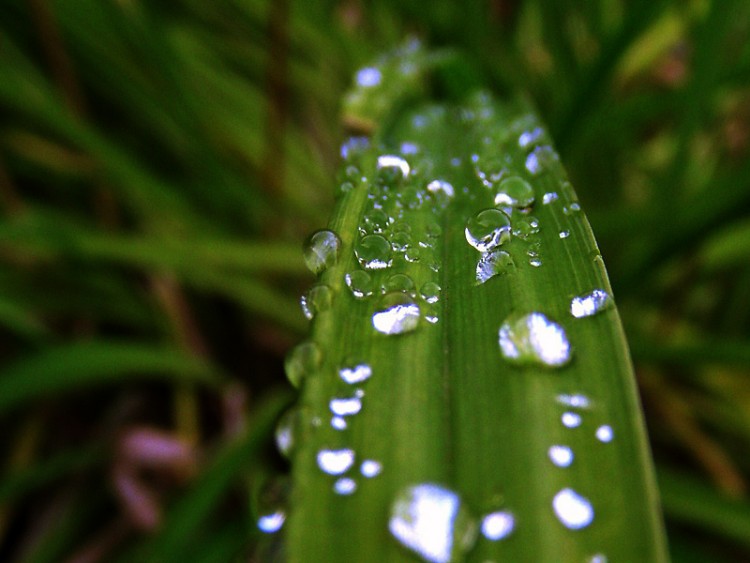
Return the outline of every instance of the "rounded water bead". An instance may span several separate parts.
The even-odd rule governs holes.
[[[259,530],[265,533],[270,534],[277,532],[282,528],[286,518],[286,513],[280,509],[269,514],[263,515],[258,518],[257,525]]]
[[[472,216],[468,221],[465,230],[465,234],[467,242],[476,249],[481,252],[487,252],[511,239],[511,226],[510,219],[503,211],[496,209],[485,209]]]
[[[377,160],[377,166],[379,178],[382,182],[389,183],[396,182],[408,176],[410,172],[410,167],[407,161],[401,157],[396,155],[380,155]]]
[[[423,284],[421,290],[421,296],[424,301],[429,304],[433,304],[438,302],[440,298],[441,287],[437,283],[432,281],[428,281]]]
[[[437,484],[425,483],[403,489],[397,495],[391,507],[388,528],[395,539],[402,545],[429,563],[449,563],[461,560],[475,543],[477,528],[476,522],[466,509],[457,493]]]
[[[387,240],[382,236],[377,234],[369,234],[358,241],[354,248],[355,255],[361,266],[371,270],[382,269],[390,267],[391,263],[391,247]]]
[[[319,230],[309,236],[304,246],[304,260],[308,268],[315,274],[319,274],[329,267],[336,263],[340,251],[341,243],[340,239],[336,233],[330,230]]]
[[[520,177],[511,177],[503,180],[499,185],[494,201],[495,205],[500,206],[507,206],[519,208],[527,208],[533,205],[535,198],[533,189],[531,185]]]
[[[611,303],[611,297],[607,292],[601,289],[595,289],[589,293],[579,296],[574,297],[571,301],[570,306],[571,315],[576,318],[581,318],[595,315],[609,307]]]
[[[310,376],[313,373],[320,367],[322,360],[322,353],[319,347],[313,342],[302,342],[292,349],[286,357],[284,366],[287,377],[292,385],[298,388],[306,377]]]
[[[601,425],[596,431],[596,436],[598,440],[604,443],[608,443],[612,441],[614,437],[614,433],[610,425]]]
[[[333,290],[327,285],[321,283],[310,288],[306,294],[302,296],[300,301],[302,307],[303,313],[307,319],[312,320],[316,314],[330,309],[333,301]]]
[[[368,459],[363,461],[360,467],[360,471],[363,476],[367,478],[371,478],[375,477],[381,473],[382,469],[382,464],[375,460]]]
[[[375,284],[370,275],[370,274],[362,270],[355,270],[344,275],[345,283],[350,290],[353,296],[358,299],[362,299],[371,296],[374,292],[375,288]]]
[[[548,451],[548,456],[555,465],[559,467],[567,467],[571,465],[574,459],[574,453],[570,447],[561,445],[552,445]]]
[[[482,520],[481,525],[481,532],[484,537],[491,541],[498,541],[507,537],[512,533],[515,527],[515,517],[510,511],[498,511],[486,515]]]
[[[389,277],[385,282],[383,286],[384,293],[393,292],[411,292],[415,289],[415,285],[412,279],[407,275],[400,272]]]
[[[325,449],[319,451],[317,455],[317,463],[320,469],[326,473],[332,475],[340,475],[344,473],[353,465],[355,457],[354,451],[350,449],[343,449],[335,450]]]
[[[566,488],[558,492],[553,499],[553,509],[557,517],[563,525],[572,530],[578,530],[586,527],[591,524],[594,518],[594,511],[590,501],[572,489]]]
[[[347,477],[340,477],[334,484],[334,490],[337,494],[342,495],[349,495],[353,494],[356,490],[357,486],[356,482],[352,479]]]
[[[512,363],[524,365],[537,365],[549,367],[559,367],[568,363],[571,358],[571,348],[564,329],[539,311],[526,314],[512,314],[501,326],[499,330],[499,344],[503,357]]]
[[[510,254],[501,250],[495,250],[483,254],[477,263],[476,270],[476,280],[477,284],[483,284],[495,276],[503,274],[512,274],[515,270],[516,266]]]
[[[413,298],[407,294],[402,292],[387,293],[381,300],[378,309],[372,316],[372,324],[377,331],[387,335],[392,335],[406,333],[413,331],[418,327],[420,315],[420,308]]]

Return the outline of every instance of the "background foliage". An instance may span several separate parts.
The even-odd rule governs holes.
[[[750,163],[750,4],[736,0],[484,1],[480,2],[247,0],[158,2],[131,0],[8,0],[0,4],[0,443],[0,559],[11,561],[89,561],[137,558],[147,550],[169,560],[228,561],[273,548],[255,524],[284,495],[284,481],[267,477],[285,470],[271,440],[274,419],[290,397],[281,366],[284,353],[306,330],[297,297],[312,279],[303,266],[299,243],[309,231],[324,225],[331,208],[341,139],[340,101],[355,69],[411,34],[462,53],[455,88],[480,80],[499,92],[525,92],[541,111],[596,232],[630,341],[650,428],[674,561],[738,561],[750,559],[750,461]]]

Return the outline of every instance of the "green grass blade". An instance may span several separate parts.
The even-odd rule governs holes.
[[[287,367],[291,381],[302,381],[301,418],[293,461],[294,486],[286,537],[289,561],[414,561],[418,554],[424,561],[665,561],[666,552],[654,478],[628,353],[606,274],[590,229],[547,137],[533,114],[522,104],[501,105],[482,94],[459,106],[427,106],[402,117],[347,163],[353,185],[345,187],[329,227],[340,237],[338,260],[321,274],[318,284],[333,298],[318,307],[312,330],[312,346],[292,352]],[[606,303],[596,314],[581,316],[571,300],[597,290],[607,294]],[[478,211],[494,210],[478,219],[499,221],[486,230],[489,238],[468,243]],[[347,368],[366,364],[372,376],[358,384],[346,383]],[[393,509],[409,487],[427,485],[411,491],[411,504]],[[501,527],[513,520],[512,531],[501,539]],[[445,509],[457,498],[461,499],[461,510]],[[500,329],[506,321],[512,323],[512,337]]]

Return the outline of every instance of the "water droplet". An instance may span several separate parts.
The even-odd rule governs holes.
[[[379,178],[387,184],[395,182],[407,177],[410,172],[410,167],[407,161],[401,157],[396,155],[380,155],[377,161],[377,167],[379,174]]]
[[[353,296],[358,299],[362,299],[370,296],[374,293],[375,285],[370,275],[366,272],[362,270],[356,270],[349,273],[345,274],[345,283],[350,290]]]
[[[326,473],[332,475],[340,475],[344,473],[354,464],[355,454],[353,450],[349,449],[331,450],[326,449],[318,452],[317,457],[317,462],[320,469]]]
[[[612,302],[610,295],[605,291],[601,289],[596,289],[587,294],[575,297],[571,300],[570,309],[571,315],[576,318],[581,318],[594,315],[607,308]]]
[[[342,398],[334,398],[329,401],[329,408],[334,415],[345,417],[346,416],[351,416],[359,413],[362,407],[362,403],[360,398],[355,396],[356,397]]]
[[[362,475],[367,478],[371,478],[375,477],[381,473],[382,469],[382,464],[375,460],[366,460],[362,462],[360,469]]]
[[[401,490],[391,507],[389,529],[392,535],[405,547],[418,555],[424,560],[431,563],[449,563],[457,561],[473,546],[476,536],[476,524],[456,493],[439,485],[431,484],[421,484]]]
[[[561,230],[559,233],[559,238],[564,239],[569,237],[570,233],[570,231],[568,230]]]
[[[352,367],[345,367],[339,370],[339,375],[343,381],[349,384],[355,384],[360,383],[370,378],[372,374],[372,371],[370,366],[366,364],[359,364]]]
[[[380,84],[382,79],[381,71],[377,68],[373,67],[366,67],[359,70],[356,74],[356,81],[359,86],[366,88],[374,87]]]
[[[549,192],[544,194],[542,202],[545,206],[557,200],[559,196],[556,192]]]
[[[594,511],[590,501],[573,490],[569,488],[565,488],[558,492],[555,496],[552,503],[555,514],[563,525],[572,530],[578,530],[587,527],[593,521],[594,515]]]
[[[539,365],[551,367],[559,367],[568,363],[571,358],[571,349],[564,329],[558,324],[552,321],[542,313],[535,312],[524,315],[513,314],[501,325],[499,332],[499,343],[502,354],[507,360],[517,364]]]
[[[341,242],[337,234],[329,230],[319,230],[309,236],[304,246],[304,260],[308,268],[316,275],[321,273],[327,268],[336,263],[340,250]]]
[[[421,296],[424,301],[429,304],[433,304],[438,302],[440,297],[441,287],[435,282],[430,281],[425,283],[424,283],[421,289]]]
[[[344,430],[349,426],[345,418],[341,416],[333,416],[331,420],[331,426],[335,429],[340,431]]]
[[[409,249],[412,244],[412,239],[410,233],[400,232],[396,232],[391,237],[391,244],[393,251],[401,253],[405,252]]]
[[[334,484],[334,490],[337,494],[342,495],[349,495],[353,494],[356,490],[357,486],[356,482],[352,479],[347,477],[343,477],[336,480]]]
[[[453,186],[449,182],[442,180],[433,180],[427,185],[427,189],[429,192],[445,199],[453,198],[455,192]]]
[[[533,235],[539,233],[540,229],[539,220],[535,217],[531,216],[526,218],[522,218],[516,221],[513,230],[513,235],[518,237],[524,240],[528,240]]]
[[[519,137],[518,144],[520,148],[527,148],[535,144],[540,140],[544,133],[543,128],[537,127],[532,130],[523,132]]]
[[[341,145],[340,152],[341,156],[344,160],[348,160],[356,155],[360,154],[366,150],[369,146],[369,140],[367,137],[359,136],[354,136],[349,138]]]
[[[300,302],[302,307],[303,313],[307,319],[312,320],[316,314],[330,309],[333,301],[333,292],[330,287],[324,284],[314,285],[301,299]]]
[[[563,211],[565,215],[571,215],[579,212],[580,210],[580,205],[575,202],[570,204],[570,206],[565,207],[564,206]]]
[[[478,213],[469,219],[465,231],[466,241],[480,252],[487,252],[511,239],[511,229],[510,218],[503,212],[497,209],[486,209]]]
[[[277,510],[275,512],[259,517],[257,523],[258,529],[265,533],[271,534],[277,532],[282,528],[286,518],[286,513],[282,510]]]
[[[610,425],[601,425],[596,431],[596,435],[597,439],[604,443],[608,443],[612,441],[614,437],[614,433]]]
[[[507,274],[512,274],[516,267],[515,263],[509,253],[499,250],[495,250],[490,252],[482,254],[481,258],[478,260],[476,268],[476,280],[478,284],[484,283],[496,275]]]
[[[530,174],[537,175],[541,173],[559,160],[559,157],[555,151],[550,147],[545,145],[537,147],[527,156],[525,164],[526,168]]]
[[[481,525],[481,532],[484,537],[491,541],[499,541],[509,536],[513,531],[515,527],[515,517],[511,512],[505,511],[498,511],[486,515],[482,520]]]
[[[411,292],[415,289],[415,285],[412,279],[406,274],[399,273],[391,276],[387,279],[383,286],[384,293],[393,292]]]
[[[375,234],[380,234],[390,225],[390,219],[384,211],[380,209],[374,209],[365,214],[363,218],[364,230],[366,233]]]
[[[391,264],[391,247],[387,240],[382,236],[377,234],[372,234],[364,237],[355,245],[354,252],[359,262],[364,268],[374,270],[388,268]]]
[[[393,292],[385,295],[380,302],[378,310],[372,315],[372,323],[376,330],[384,334],[392,335],[410,332],[416,329],[418,325],[420,316],[420,311],[419,307],[410,296],[401,292]]]
[[[520,177],[511,177],[503,180],[498,187],[498,191],[495,196],[494,203],[498,206],[508,206],[518,208],[527,208],[533,205],[535,198],[533,189],[531,185]]]
[[[557,467],[567,467],[571,465],[574,459],[574,455],[572,450],[570,447],[561,445],[554,445],[549,448],[548,453],[549,458]]]
[[[582,417],[578,414],[573,412],[566,412],[562,414],[561,420],[564,426],[568,428],[575,428],[581,425],[582,421]]]
[[[285,412],[280,418],[275,429],[275,442],[278,450],[285,458],[289,459],[293,452],[295,445],[297,432],[300,422],[300,412],[298,407],[292,407]]]
[[[322,353],[317,345],[312,342],[304,342],[299,344],[289,352],[285,360],[285,370],[287,377],[292,385],[297,388],[301,385],[302,381],[313,373],[320,367],[322,360]]]
[[[557,402],[561,403],[561,404],[575,408],[588,408],[590,405],[590,401],[588,397],[579,393],[574,394],[561,394],[557,396]]]

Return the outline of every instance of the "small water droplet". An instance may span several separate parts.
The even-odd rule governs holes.
[[[276,533],[282,528],[286,518],[286,513],[282,510],[278,510],[276,511],[262,516],[258,518],[257,525],[260,531],[269,534]]]
[[[289,459],[293,452],[296,442],[297,430],[300,423],[300,412],[298,407],[290,407],[280,418],[276,427],[274,436],[277,449],[285,458]]]
[[[366,67],[359,70],[356,74],[356,81],[358,85],[364,88],[369,88],[374,87],[380,84],[382,79],[382,73],[377,67]]]
[[[355,455],[354,451],[350,449],[343,449],[335,450],[325,449],[319,451],[317,455],[317,463],[320,469],[326,473],[332,475],[340,475],[346,472],[354,463]]]
[[[316,314],[330,309],[333,301],[333,292],[329,286],[324,284],[319,284],[310,288],[306,294],[302,296],[300,301],[303,313],[307,319],[312,320]]]
[[[501,325],[499,332],[499,343],[502,354],[508,360],[515,364],[538,365],[550,367],[559,367],[568,363],[571,358],[571,349],[564,329],[558,324],[552,321],[545,314],[534,312],[525,315],[513,314]]]
[[[564,412],[561,418],[562,424],[568,428],[575,428],[581,425],[582,421],[582,417],[578,414],[573,412]]]
[[[503,274],[511,274],[515,271],[516,265],[509,253],[499,250],[495,250],[490,252],[482,254],[481,258],[478,260],[476,268],[476,280],[478,284],[483,284],[495,276]]]
[[[596,289],[591,292],[584,295],[574,297],[571,301],[570,308],[571,315],[576,318],[580,318],[592,316],[604,310],[610,306],[612,302],[610,295],[605,291],[601,289]]]
[[[329,401],[329,408],[334,415],[345,417],[346,416],[351,416],[359,413],[362,407],[362,403],[360,398],[355,396],[356,397],[340,398],[334,398]]]
[[[402,253],[407,251],[412,244],[412,239],[410,234],[405,232],[395,232],[391,237],[391,246],[394,252]]]
[[[577,202],[573,202],[575,203],[572,203],[568,206],[563,208],[563,211],[565,215],[571,215],[576,213],[580,211],[580,206]]]
[[[429,304],[433,304],[438,302],[440,297],[441,287],[435,282],[429,281],[424,283],[421,289],[421,296],[424,301]]]
[[[545,145],[537,147],[527,156],[525,164],[526,168],[530,174],[537,175],[551,167],[559,158],[556,152],[550,147]]]
[[[540,232],[540,225],[538,219],[532,216],[519,219],[515,222],[513,230],[513,235],[518,237],[524,240],[528,240],[532,236]]]
[[[339,375],[342,380],[349,384],[355,384],[360,383],[370,378],[372,374],[371,366],[363,363],[355,365],[352,367],[344,367],[339,370]]]
[[[382,236],[377,234],[372,234],[363,237],[354,247],[355,255],[362,267],[372,270],[388,268],[391,264],[391,247],[387,240]]]
[[[415,289],[415,285],[412,279],[407,274],[398,273],[389,277],[383,285],[383,293],[396,292],[411,292]]]
[[[596,435],[597,439],[604,443],[608,443],[612,441],[614,437],[614,433],[610,425],[601,425],[596,431]]]
[[[409,175],[410,171],[410,167],[407,161],[401,157],[396,155],[380,155],[377,160],[377,168],[379,173],[379,177],[384,183],[388,184],[399,181]]]
[[[527,148],[535,144],[540,140],[544,133],[543,128],[537,127],[532,130],[523,132],[519,137],[518,144],[520,148]]]
[[[419,146],[412,142],[405,142],[407,141],[401,143],[400,148],[400,152],[404,155],[411,155],[418,154],[420,150]]]
[[[532,206],[535,200],[534,192],[532,186],[520,177],[511,177],[503,180],[498,186],[498,190],[495,196],[494,201],[495,205],[500,206],[508,206],[518,208],[527,208]]]
[[[594,518],[594,511],[590,501],[575,491],[569,488],[565,488],[558,492],[555,496],[552,503],[555,514],[563,525],[572,530],[578,530],[586,527],[591,524]]]
[[[365,233],[376,234],[381,234],[390,225],[390,219],[386,212],[381,209],[374,209],[365,214],[363,218],[364,229]]]
[[[497,209],[486,209],[476,214],[468,220],[465,230],[466,241],[480,252],[487,252],[504,243],[511,239],[511,227],[510,218],[503,212]]]
[[[336,494],[343,495],[349,495],[353,494],[356,490],[357,486],[356,482],[352,479],[347,477],[340,477],[334,484],[334,490]]]
[[[327,268],[336,263],[340,250],[341,242],[338,236],[335,232],[328,230],[319,230],[310,235],[304,245],[304,260],[308,268],[316,275],[321,273]]]
[[[341,416],[333,416],[331,420],[331,426],[335,429],[340,431],[344,430],[349,426],[345,418]]]
[[[447,200],[453,198],[455,192],[453,186],[449,182],[442,180],[437,179],[430,182],[427,186],[427,190],[431,193],[443,198]]]
[[[377,310],[372,317],[372,323],[375,329],[384,334],[390,335],[399,334],[410,332],[416,329],[419,323],[420,313],[420,309],[416,302],[407,294],[400,292],[393,292],[385,295],[382,299]]]
[[[498,511],[486,515],[482,520],[481,525],[481,531],[483,536],[490,541],[499,541],[509,536],[513,531],[515,527],[515,517],[510,511]]]
[[[590,407],[590,401],[588,397],[579,393],[574,394],[561,394],[557,396],[557,402],[561,403],[561,404],[575,408],[586,408]]]
[[[571,465],[574,459],[574,455],[572,450],[570,447],[562,445],[554,445],[549,448],[548,453],[549,458],[557,467],[567,467]]]
[[[559,196],[556,192],[549,192],[544,194],[542,202],[545,206],[557,200]]]
[[[464,554],[475,544],[477,525],[464,506],[460,498],[455,492],[436,484],[421,484],[405,488],[400,491],[391,507],[389,529],[392,535],[405,547],[418,555],[424,560],[431,563],[451,563],[462,559]]]
[[[317,345],[312,342],[304,342],[299,344],[289,352],[285,359],[285,371],[288,379],[293,386],[298,388],[306,377],[308,377],[320,367],[322,360],[322,353]]]
[[[568,230],[561,230],[559,233],[559,238],[564,239],[569,237],[570,233],[570,231]]]
[[[360,468],[360,471],[363,476],[367,478],[372,478],[377,476],[381,473],[382,469],[382,464],[375,460],[368,460],[363,461]]]
[[[362,270],[356,270],[346,274],[344,279],[347,286],[350,290],[353,296],[358,299],[369,297],[374,293],[375,285],[369,273]]]

